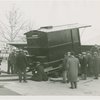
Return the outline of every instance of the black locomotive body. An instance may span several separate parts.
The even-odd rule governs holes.
[[[75,24],[77,25],[72,25],[71,27],[71,25],[55,26],[41,27],[40,29],[31,31],[26,33],[25,33],[27,41],[27,49],[29,53],[29,57],[31,58],[31,61],[35,62],[39,61],[43,63],[45,68],[49,68],[52,67],[51,71],[52,70],[55,69],[62,64],[63,58],[64,58],[64,54],[69,51],[73,51],[77,54],[81,52],[81,45],[80,41],[79,28],[82,28],[87,27],[89,26],[79,25]]]
[[[25,33],[27,40],[27,49],[31,58],[33,62],[39,61],[43,63],[45,67],[49,67],[52,66],[54,68],[58,67],[61,63],[62,65],[63,58],[65,53],[69,51],[74,51],[77,55],[77,53],[81,52],[81,48],[79,32],[79,28],[74,28],[70,29],[65,27],[66,28],[52,27],[43,27],[38,30],[35,30]]]

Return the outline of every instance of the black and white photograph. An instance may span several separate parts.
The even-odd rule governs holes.
[[[100,96],[100,10],[100,0],[0,0],[0,96]]]

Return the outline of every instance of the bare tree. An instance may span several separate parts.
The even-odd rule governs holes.
[[[7,21],[6,24],[2,21],[0,21],[0,33],[3,39],[2,42],[11,42],[15,41],[15,40],[21,31],[21,29],[22,31],[25,23],[25,20],[24,22],[21,14],[17,8],[16,10],[14,6],[8,13],[6,17]]]
[[[36,22],[31,21],[27,21],[26,26],[24,27],[26,32],[31,31],[35,29],[35,25],[34,27],[35,23]]]

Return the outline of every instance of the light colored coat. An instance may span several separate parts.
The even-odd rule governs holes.
[[[67,63],[68,71],[68,80],[71,82],[77,82],[78,73],[79,61],[76,57],[73,56],[69,58]]]

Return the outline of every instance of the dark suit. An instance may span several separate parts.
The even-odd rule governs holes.
[[[22,76],[23,78],[23,80],[26,81],[26,73],[27,61],[26,57],[23,52],[19,52],[16,57],[16,65],[19,77],[19,81],[21,82],[22,80]]]
[[[87,56],[83,56],[82,63],[81,64],[81,68],[83,79],[86,79],[87,77]]]
[[[95,78],[98,78],[99,74],[100,62],[100,56],[94,56],[93,66],[94,64],[93,68],[94,66],[94,72]]]
[[[93,57],[90,53],[90,55],[88,55],[88,73],[86,73],[90,76],[93,75]]]
[[[35,72],[37,73],[34,73],[33,78],[34,81],[47,81],[48,79],[48,78],[45,72],[44,73],[44,68],[42,64],[38,65],[37,65],[35,69]]]

